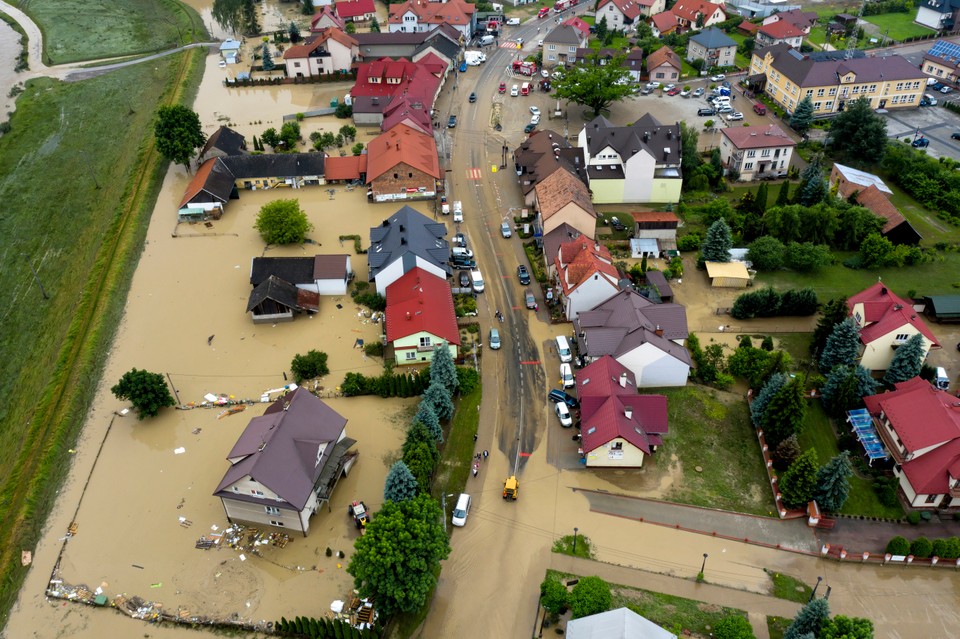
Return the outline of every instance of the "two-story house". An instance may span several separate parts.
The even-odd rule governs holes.
[[[572,146],[562,135],[548,129],[537,129],[514,150],[514,164],[526,207],[533,207],[536,199],[535,187],[557,170],[564,169],[575,175],[582,182],[586,183],[586,174],[581,149]],[[591,232],[588,237],[594,237]]]
[[[442,279],[448,278],[453,272],[449,264],[450,249],[446,238],[445,224],[436,222],[408,206],[404,206],[377,226],[370,229],[370,247],[367,252],[368,268],[368,281],[375,282],[376,292],[384,296],[388,286],[413,269],[418,268]]]
[[[585,125],[578,137],[578,144],[583,151],[589,184],[594,203],[675,203],[679,201],[681,182],[681,145],[679,124],[661,125],[651,114],[645,114],[628,127],[617,127],[601,115]]]
[[[371,198],[376,202],[398,201],[410,198],[433,198],[436,194],[438,181],[442,176],[434,137],[417,128],[400,123],[372,140],[367,144],[367,171],[366,176]]]
[[[783,43],[793,47],[799,49],[806,33],[791,22],[787,20],[778,20],[770,23],[761,25],[756,34],[756,46],[760,47]]]
[[[922,0],[917,7],[915,22],[940,32],[951,32],[955,30],[960,16],[960,0]]]
[[[849,60],[845,51],[802,53],[785,44],[778,44],[753,51],[748,82],[757,91],[762,90],[790,114],[804,97],[809,96],[813,102],[815,116],[825,116],[843,111],[847,101],[863,97],[868,98],[871,108],[897,109],[918,107],[926,85],[927,76],[917,67],[898,55],[867,57],[861,52],[855,52]]]
[[[848,306],[850,313],[860,330],[860,338],[863,348],[860,358],[860,365],[872,371],[883,371],[888,368],[896,349],[907,342],[914,335],[919,334],[923,335],[923,355],[925,359],[931,348],[941,348],[937,339],[914,309],[911,303],[897,296],[882,282],[878,282],[870,287],[848,298]]]
[[[956,84],[960,78],[960,45],[944,40],[938,40],[927,52],[923,54],[922,69],[927,75]]]
[[[430,2],[419,0],[407,0],[402,3],[389,5],[388,27],[391,32],[407,32],[428,31],[441,24],[445,23],[456,29],[467,39],[471,38],[476,28],[476,6],[463,0],[446,0],[442,2]]]
[[[561,225],[566,224],[576,229],[579,233],[594,238],[597,215],[590,198],[590,194],[586,185],[572,173],[563,168],[558,168],[534,187],[534,206],[537,212],[535,225],[540,234],[545,236]]]
[[[765,18],[776,13],[786,12],[801,9],[800,5],[787,5],[781,0],[727,0],[725,4],[728,9],[728,13],[742,16],[749,19],[760,18]]]
[[[376,8],[373,0],[336,0],[334,4],[336,15],[345,22],[364,22],[372,20],[376,15]]]
[[[542,67],[551,68],[558,66],[572,65],[576,58],[577,49],[587,47],[588,39],[578,28],[567,24],[562,24],[551,30],[543,39],[542,56]]]
[[[335,28],[343,31],[345,28],[345,23],[337,14],[332,4],[323,6],[320,10],[312,16],[310,24],[310,33],[318,33],[327,28]]]
[[[427,52],[433,52],[452,67],[454,62],[458,63],[462,49],[463,37],[460,32],[446,24],[438,25],[427,31],[400,32],[377,32],[359,33],[352,35],[359,45],[359,55],[364,62],[368,62],[386,57],[391,58],[404,58],[416,62]]]
[[[682,68],[682,62],[679,55],[670,47],[664,46],[649,54],[646,59],[647,76],[650,81],[660,82],[661,84],[674,83],[678,82]]]
[[[722,129],[720,149],[721,159],[725,167],[736,171],[739,175],[739,180],[746,181],[786,175],[796,142],[774,123],[769,125],[738,127],[726,127]]]
[[[443,83],[449,65],[432,52],[415,62],[403,59],[397,60],[386,58],[356,65],[357,80],[350,91],[354,123],[358,125],[381,125],[390,106],[395,100],[405,101],[412,109],[414,105],[429,114],[432,109]]]
[[[600,0],[596,12],[596,24],[606,17],[607,29],[615,31],[626,31],[635,27],[635,23],[641,16],[652,15],[650,11],[651,7],[656,6],[655,14],[664,10],[666,0],[644,0],[650,4],[645,6],[636,0]]]
[[[341,476],[346,474],[357,454],[347,452],[357,442],[346,436],[345,427],[348,420],[301,386],[270,404],[263,415],[251,420],[226,458],[231,464],[213,494],[221,500],[228,520],[295,530],[307,536],[311,516],[330,500],[334,486]]]
[[[716,25],[726,20],[726,14],[721,4],[715,4],[707,0],[678,0],[670,10],[675,15],[680,31],[696,31]]]
[[[686,60],[691,61],[700,59],[704,61],[703,69],[709,69],[715,67],[729,67],[735,65],[735,56],[737,48],[737,43],[718,28],[712,27],[703,30],[690,37],[688,43]]]
[[[806,12],[799,9],[790,9],[792,10],[779,11],[768,16],[763,19],[763,25],[769,25],[780,21],[784,21],[788,22],[801,31],[805,35],[809,35],[812,27],[816,25],[819,17],[817,13],[813,12]]]
[[[385,358],[392,359],[396,365],[422,364],[432,361],[435,346],[445,343],[453,359],[457,358],[460,339],[451,288],[446,280],[416,266],[386,288],[386,304],[384,324],[385,336],[384,340],[388,348]]]
[[[567,320],[571,321],[577,317],[581,311],[590,310],[619,291],[620,274],[607,247],[582,237],[561,244],[555,258],[555,272],[561,288],[560,300]]]
[[[679,31],[679,25],[675,14],[669,10],[652,15],[649,22],[653,36],[659,38]]]
[[[354,60],[359,52],[358,41],[337,28],[328,28],[309,38],[305,43],[291,46],[284,51],[283,57],[288,77],[311,77],[341,72],[348,72],[351,68]]]
[[[880,233],[894,244],[904,244],[915,245],[921,241],[922,236],[899,211],[890,199],[892,192],[879,176],[858,170],[835,162],[829,177],[831,189],[836,188],[837,197],[845,200],[854,201],[858,205],[866,208],[886,221]]]

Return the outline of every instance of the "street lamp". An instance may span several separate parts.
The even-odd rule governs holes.
[[[576,553],[577,542],[578,530],[580,530],[576,527],[574,527],[573,551],[574,556]]]
[[[814,598],[818,588],[822,580],[822,576],[818,576],[816,584],[811,593],[808,603],[812,601]]]
[[[21,253],[22,256],[27,257],[28,264],[32,272],[34,278],[37,284],[41,291],[44,300],[48,300],[49,297],[43,286],[38,274],[29,258],[29,255],[26,253]]]
[[[705,571],[705,564],[708,557],[708,553],[703,553],[703,560],[700,572],[701,576]]]

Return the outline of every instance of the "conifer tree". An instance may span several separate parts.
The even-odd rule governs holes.
[[[781,184],[775,204],[776,207],[787,206],[790,202],[790,192],[789,194],[790,184],[789,180],[784,180]]]
[[[767,444],[773,449],[791,435],[798,434],[802,428],[805,419],[806,405],[803,395],[804,391],[802,377],[797,377],[787,383],[774,394],[764,412],[761,424]]]
[[[778,373],[774,373],[767,381],[751,404],[750,408],[751,414],[751,420],[755,426],[759,428],[762,424],[763,416],[770,401],[775,394],[787,383],[787,379],[785,375]]]
[[[831,513],[838,513],[843,506],[848,496],[850,487],[849,478],[853,472],[847,451],[843,451],[834,457],[824,466],[818,470],[816,478],[816,486],[814,497],[822,510]]]
[[[435,413],[438,418],[443,421],[449,421],[454,414],[455,408],[448,390],[439,380],[434,380],[429,386],[423,397],[423,401],[429,402]]]
[[[434,347],[433,355],[430,367],[430,379],[431,383],[435,380],[439,381],[447,390],[451,396],[457,390],[459,383],[456,371],[456,366],[451,355],[448,343],[444,341]]]
[[[883,379],[886,384],[891,385],[911,379],[920,373],[924,359],[923,334],[917,333],[910,337],[905,343],[898,347]]]
[[[852,318],[848,318],[835,326],[826,341],[820,360],[820,368],[822,372],[829,373],[834,366],[841,365],[852,366],[859,355],[860,347],[859,329]]]
[[[384,495],[384,499],[396,502],[399,502],[414,498],[418,493],[418,482],[410,470],[401,459],[393,464],[385,480]]]
[[[827,623],[829,616],[829,606],[827,600],[822,598],[818,598],[806,604],[798,613],[791,624],[783,635],[783,639],[803,639],[804,635],[811,634],[815,637],[818,635],[822,627]]]
[[[729,262],[731,259],[729,252],[733,245],[731,230],[725,220],[721,218],[715,221],[709,228],[701,249],[702,256],[704,261],[713,262]]]
[[[436,443],[441,443],[443,440],[443,434],[439,419],[434,410],[431,402],[424,398],[419,404],[417,412],[414,417],[414,421],[419,422],[424,425],[433,437]]]
[[[779,483],[783,504],[786,508],[795,509],[805,508],[808,502],[813,499],[817,486],[817,479],[818,473],[816,451],[812,448],[801,454],[780,478]]]

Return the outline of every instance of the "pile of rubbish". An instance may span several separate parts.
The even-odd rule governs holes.
[[[175,407],[180,410],[191,410],[197,408],[219,408],[224,407],[253,405],[255,401],[250,399],[237,399],[234,395],[206,393],[203,397],[205,398],[200,402],[188,402]]]
[[[369,598],[361,598],[353,596],[348,606],[344,601],[338,600],[333,601],[330,606],[331,610],[334,614],[334,618],[339,619],[348,623],[359,630],[372,629],[377,621],[378,615],[373,603]]]
[[[72,585],[65,582],[61,579],[57,578],[52,580],[48,583],[47,592],[48,596],[90,605],[103,606],[107,604],[107,597],[103,593],[103,586],[97,588],[92,591],[86,584],[80,584]]]
[[[270,532],[256,528],[248,527],[238,524],[234,524],[223,531],[222,538],[227,547],[244,552],[250,552],[256,555],[260,555],[259,549],[265,546],[273,546],[283,549],[290,541],[290,537],[286,533],[276,532]]]

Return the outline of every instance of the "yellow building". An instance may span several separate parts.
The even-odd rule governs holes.
[[[813,102],[815,116],[823,116],[844,111],[846,101],[867,97],[873,109],[917,108],[926,86],[926,74],[900,56],[866,57],[860,52],[855,52],[855,57],[847,60],[843,51],[804,54],[783,43],[756,50],[752,56],[749,81],[757,90],[762,90],[790,114],[803,98],[809,96]]]

